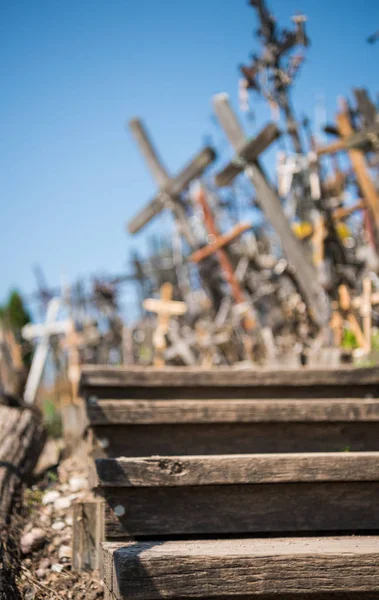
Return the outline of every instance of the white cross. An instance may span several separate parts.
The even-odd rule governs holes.
[[[46,316],[46,320],[44,324],[28,324],[22,330],[23,339],[32,340],[39,337],[38,345],[33,357],[25,388],[24,399],[27,404],[33,404],[36,396],[48,355],[50,342],[50,337],[54,335],[66,334],[71,330],[72,324],[70,320],[62,321],[57,321],[56,319],[60,308],[61,302],[59,298],[54,298],[49,301]]]

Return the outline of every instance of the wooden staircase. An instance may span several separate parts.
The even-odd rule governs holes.
[[[97,497],[95,510],[86,509],[88,530],[96,532],[92,555],[100,563],[108,600],[171,598],[256,598],[268,600],[316,600],[379,599],[379,471],[379,370],[342,368],[337,370],[251,371],[228,369],[205,370],[168,368],[162,370],[134,368],[127,369],[86,367],[82,375],[82,393],[86,403],[91,445],[96,464],[93,482]]]

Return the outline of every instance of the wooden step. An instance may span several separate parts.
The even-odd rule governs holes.
[[[176,399],[193,398],[196,388],[196,398],[255,398],[264,397],[268,398],[321,397],[361,397],[366,394],[378,397],[379,367],[357,368],[348,366],[335,369],[315,369],[311,368],[295,369],[238,369],[231,367],[221,367],[208,370],[196,367],[167,367],[160,369],[149,367],[104,367],[96,365],[82,366],[81,389],[84,398],[111,398]]]
[[[105,538],[110,539],[132,536],[160,536],[298,532],[358,532],[379,531],[379,452],[365,453],[326,453],[190,456],[139,458],[97,459],[96,466],[99,489],[106,501],[105,524]]]
[[[208,400],[200,399],[174,400],[100,399],[87,402],[87,415],[93,434],[93,457],[143,456],[156,454],[171,455],[238,453],[343,451],[379,450],[379,399],[336,398],[306,399],[265,399],[253,400],[235,399],[231,400],[219,399]]]
[[[193,598],[234,598],[239,599],[256,598],[262,600],[332,600],[374,600],[379,598],[379,537],[370,536],[362,537],[349,537],[254,539],[140,542],[120,543],[104,543],[102,549],[102,573],[109,600],[147,600]]]

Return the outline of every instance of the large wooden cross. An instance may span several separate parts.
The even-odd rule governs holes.
[[[254,147],[254,141],[246,141],[243,130],[229,102],[227,94],[219,94],[214,97],[213,103],[216,114],[229,140],[236,151],[237,155],[231,162],[240,166],[239,172],[244,171],[249,178],[256,190],[258,202],[264,214],[276,231],[280,239],[283,251],[289,263],[294,270],[294,276],[312,317],[317,324],[321,326],[326,324],[328,320],[328,311],[324,291],[317,279],[317,273],[312,263],[307,257],[300,241],[295,237],[284,211],[279,198],[275,191],[268,181],[258,159],[261,150],[268,146],[266,142],[257,144],[261,134],[255,139],[257,150],[248,152],[248,148]],[[225,168],[217,177],[215,182],[219,185],[225,185]],[[272,127],[271,134],[266,133],[263,137],[269,141],[274,137]],[[228,184],[231,178],[227,178]]]
[[[50,343],[50,337],[58,335],[67,334],[72,328],[71,320],[56,321],[61,303],[60,298],[54,298],[49,301],[47,308],[46,319],[45,324],[28,324],[23,327],[22,332],[23,337],[28,340],[39,339],[36,351],[35,351],[25,387],[24,399],[27,404],[33,404],[35,400],[38,388],[41,380],[48,355]]]
[[[374,184],[371,178],[367,162],[365,156],[365,152],[378,148],[379,142],[379,124],[375,122],[371,123],[368,127],[360,131],[355,131],[352,125],[346,101],[342,101],[342,111],[338,113],[336,118],[337,124],[337,131],[340,135],[340,139],[327,146],[322,147],[317,150],[318,156],[334,154],[341,151],[347,152],[349,158],[359,187],[366,205],[370,209],[375,225],[376,235],[378,235],[379,229],[379,197]]]
[[[186,239],[191,249],[196,247],[196,240],[188,224],[184,208],[180,196],[193,180],[198,178],[217,156],[212,148],[206,147],[193,158],[176,177],[171,178],[162,163],[141,121],[136,117],[129,122],[130,128],[152,174],[159,186],[159,191],[150,203],[135,217],[129,222],[128,227],[130,233],[136,233],[141,229],[164,208],[168,206],[172,209],[182,234]]]
[[[194,262],[200,262],[215,252],[218,259],[225,278],[231,289],[235,302],[240,305],[246,304],[246,299],[240,285],[228,256],[224,249],[225,245],[229,243],[239,235],[252,227],[247,223],[237,225],[228,234],[220,235],[215,222],[203,188],[200,185],[197,194],[197,200],[202,209],[204,216],[204,224],[211,240],[210,245],[200,249],[192,254],[188,259]],[[243,321],[244,329],[251,331],[256,325],[255,320],[251,314],[251,310],[247,306],[246,315]]]
[[[155,349],[154,358],[154,366],[161,367],[165,365],[164,353],[166,349],[166,341],[165,337],[168,331],[170,320],[172,316],[179,316],[187,313],[187,307],[186,303],[172,300],[173,291],[173,287],[171,283],[167,282],[161,286],[160,293],[160,299],[150,298],[144,300],[143,307],[149,312],[157,313],[157,318],[158,324],[153,336],[153,344]]]

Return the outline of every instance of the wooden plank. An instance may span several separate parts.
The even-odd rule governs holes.
[[[102,550],[104,568],[102,575],[110,592],[119,600],[157,600],[163,598],[222,598],[233,597],[241,599],[254,598],[264,599],[299,600],[306,598],[319,600],[317,595],[321,594],[325,600],[336,597],[342,600],[372,600],[379,594],[379,537],[346,537],[253,539],[140,542],[133,542],[125,544],[105,543]]]
[[[178,423],[143,425],[122,425],[96,426],[91,430],[92,438],[92,457],[97,458],[128,456],[217,454],[312,452],[371,451],[379,451],[378,421],[366,422],[287,422],[279,421],[275,423]]]
[[[90,500],[82,501],[73,504],[73,532],[72,536],[73,558],[72,565],[73,571],[79,572],[86,571],[92,572],[100,569],[99,556],[100,543],[104,541],[104,501],[100,498],[94,498]]]
[[[126,424],[138,424],[231,423],[301,422],[332,422],[367,421],[379,421],[379,399],[326,399],[318,400],[306,399],[282,400],[273,399],[269,400],[212,399],[166,400],[115,400],[111,399],[99,400],[94,404],[87,403],[87,415],[91,426],[97,425]]]
[[[202,485],[190,487],[180,486],[174,487],[102,488],[106,502],[105,523],[106,539],[138,537],[181,536],[188,535],[269,534],[315,532],[379,532],[379,505],[377,501],[379,490],[379,481],[326,481],[296,483],[269,483],[238,485]]]
[[[354,452],[337,453],[257,454],[198,456],[182,456],[106,459],[96,459],[96,468],[99,485],[103,487],[145,487],[186,486],[235,485],[266,483],[338,481],[379,481],[379,452]]]
[[[219,367],[212,369],[203,369],[199,367],[166,367],[162,369],[157,369],[153,367],[122,367],[91,365],[84,365],[81,370],[81,388],[100,387],[104,386],[117,387],[171,387],[191,386],[195,388],[202,387],[226,387],[230,389],[246,386],[257,387],[263,386],[272,387],[288,386],[293,388],[304,386],[308,388],[319,386],[334,386],[338,387],[358,385],[359,386],[370,385],[379,386],[379,367],[341,367],[336,369],[314,368],[291,369],[274,369],[262,368],[255,370],[236,369],[231,367]]]

